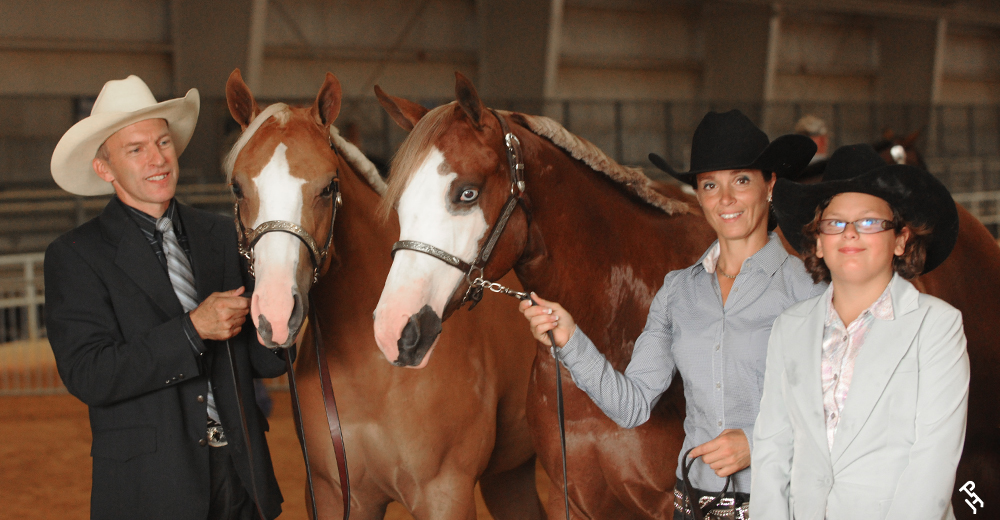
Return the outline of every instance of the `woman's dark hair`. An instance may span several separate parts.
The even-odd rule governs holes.
[[[893,230],[897,235],[905,228],[910,229],[910,236],[907,240],[903,254],[899,256],[894,256],[892,263],[893,270],[907,280],[911,279],[922,273],[926,259],[926,252],[932,230],[930,226],[923,224],[916,224],[905,221],[896,208],[891,206],[893,217]],[[816,256],[817,239],[819,235],[819,222],[822,218],[822,214],[831,202],[832,197],[823,201],[817,208],[813,220],[803,228],[802,241],[802,256],[805,267],[815,283],[822,281],[829,283],[831,279],[830,272],[823,259]]]

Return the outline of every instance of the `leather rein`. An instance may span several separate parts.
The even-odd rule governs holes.
[[[470,311],[482,300],[484,288],[496,293],[506,294],[521,300],[530,300],[533,306],[538,304],[530,297],[530,291],[520,292],[484,278],[484,270],[496,245],[516,207],[522,203],[525,189],[523,156],[519,139],[511,131],[504,117],[493,109],[489,109],[497,119],[503,132],[510,180],[510,193],[494,226],[472,263],[467,262],[458,257],[427,243],[411,240],[402,240],[395,243],[392,247],[391,255],[402,249],[414,251],[431,256],[463,272],[469,286],[459,306],[471,301]],[[564,408],[559,349],[556,345],[552,331],[548,331],[552,354],[556,361],[557,413],[561,446],[563,476],[563,490],[566,519],[570,519]]]
[[[343,201],[339,186],[339,181],[336,177],[332,182],[334,200],[331,212],[330,229],[324,245],[320,248],[316,240],[300,225],[288,221],[276,220],[264,222],[248,232],[243,224],[238,199],[234,206],[235,219],[238,233],[238,245],[240,254],[248,261],[248,273],[254,277],[254,246],[266,233],[279,232],[291,234],[300,240],[308,249],[313,269],[313,284],[317,282],[332,243],[337,212]],[[310,323],[320,379],[321,391],[330,435],[338,468],[343,504],[343,518],[348,520],[350,511],[350,487],[345,447],[332,383],[323,350],[322,334],[315,313],[315,309],[310,300]],[[314,518],[319,518],[315,493],[314,483],[300,409],[300,403],[292,361],[293,357],[287,348],[283,353],[287,371],[292,402],[293,414],[306,469],[310,500]],[[251,459],[251,484],[259,516],[264,520],[257,497],[257,486],[253,481],[252,458],[242,398],[239,394],[239,386],[237,381],[237,392],[248,455]],[[340,157],[331,139],[328,135],[330,149]],[[232,375],[236,381],[235,367]]]

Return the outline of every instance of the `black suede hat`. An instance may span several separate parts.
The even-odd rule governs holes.
[[[869,194],[883,199],[899,212],[904,220],[915,225],[928,225],[931,229],[923,273],[929,272],[941,264],[951,252],[957,239],[959,224],[957,208],[947,188],[931,174],[917,167],[906,165],[887,165],[869,144],[840,147],[830,158],[821,183],[808,185],[800,184],[784,179],[778,179],[773,192],[773,210],[786,239],[801,254],[807,247],[802,231],[804,226],[812,221],[820,204],[838,194],[849,192]]]
[[[742,169],[754,169],[772,172],[780,178],[787,178],[797,175],[807,166],[818,148],[809,137],[795,134],[784,135],[772,141],[748,118],[737,109],[724,113],[708,112],[696,128],[692,139],[690,171],[681,173],[671,168],[663,158],[653,153],[649,153],[649,159],[654,165],[682,182],[695,186],[697,174],[712,171]]]

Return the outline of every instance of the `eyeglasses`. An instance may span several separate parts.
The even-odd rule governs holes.
[[[865,218],[850,222],[833,219],[823,219],[819,221],[819,231],[824,234],[831,235],[842,234],[846,229],[848,223],[852,224],[857,232],[863,234],[872,234],[895,228],[895,225],[892,220],[873,218]]]

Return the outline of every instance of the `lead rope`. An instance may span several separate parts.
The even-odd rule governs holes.
[[[317,359],[317,366],[320,376],[321,390],[330,434],[338,468],[344,513],[343,518],[348,520],[350,511],[350,487],[347,463],[343,435],[331,380],[325,358],[321,347],[322,343],[321,332],[315,313],[315,307],[310,300],[310,323],[313,330],[313,338]]]
[[[317,519],[317,508],[313,481],[311,467],[308,455],[308,451],[302,424],[299,399],[295,377],[294,368],[291,360],[290,349],[283,350],[283,356],[286,363],[286,369],[288,376],[289,385],[294,422],[302,451],[305,465],[309,495],[313,514],[313,520]]]
[[[228,339],[225,342],[229,358],[232,377],[235,388],[235,393],[240,414],[241,423],[245,445],[249,462],[250,483],[255,507],[258,515],[261,520],[267,520],[261,508],[256,481],[254,467],[254,460],[247,423],[243,397],[236,365],[236,360],[235,353]]]
[[[695,494],[689,478],[689,472],[694,463],[697,458],[689,458],[689,454],[695,448],[691,448],[684,453],[682,460],[682,478],[685,489],[685,499],[690,510],[694,520],[705,520],[707,515],[711,519],[711,512],[716,506],[720,505],[724,497],[732,482],[732,476],[727,476],[724,487],[721,492],[703,507],[700,502],[700,497]],[[735,520],[735,493],[734,495],[732,513]],[[684,516],[686,519],[689,515],[685,512]]]
[[[551,352],[556,361],[555,365],[557,393],[557,414],[561,447],[563,484],[564,494],[564,503],[566,520],[570,520],[570,508],[568,496],[567,457],[565,427],[564,404],[561,374],[561,361],[559,353],[559,349],[556,345],[553,332],[551,330],[546,332],[550,342],[551,347]],[[506,288],[499,284],[494,283],[486,286],[492,290],[494,285],[506,290],[505,294],[510,294],[523,300],[529,300],[532,306],[538,306],[537,302],[529,296],[528,292],[518,293]],[[504,292],[498,290],[493,292]]]
[[[331,381],[322,348],[322,340],[319,327],[313,309],[309,320],[313,335],[313,343],[317,358],[317,368],[319,372],[322,398],[324,403],[328,426],[334,449],[340,480],[340,484],[343,501],[343,519],[348,520],[350,512],[350,487],[346,456],[339,416]],[[314,520],[319,519],[311,467],[309,460],[306,440],[302,424],[300,406],[295,377],[290,355],[286,349],[284,353],[289,381],[289,385],[296,428],[303,454],[306,469],[310,500]],[[314,309],[312,301],[309,308]]]

